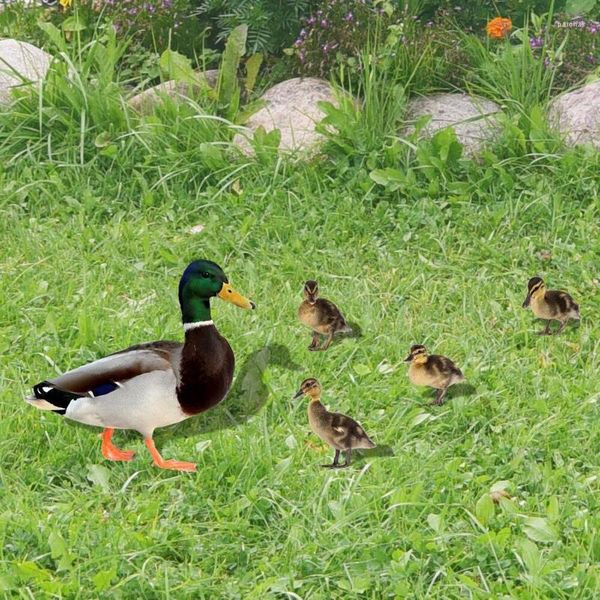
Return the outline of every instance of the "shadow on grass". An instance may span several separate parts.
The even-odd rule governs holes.
[[[370,449],[364,449],[358,450],[353,453],[353,462],[360,463],[366,460],[375,459],[373,458],[391,457],[395,456],[394,450],[391,446],[387,445],[379,445],[374,448]]]
[[[237,373],[232,387],[223,402],[213,409],[191,418],[174,428],[172,434],[177,437],[181,436],[186,437],[241,426],[260,411],[268,399],[269,391],[263,380],[263,375],[267,367],[275,366],[295,371],[300,370],[300,366],[293,361],[287,347],[281,344],[271,344],[255,351],[248,356]]]
[[[472,385],[468,383],[458,383],[448,388],[444,402],[445,404],[454,398],[465,397],[474,395],[476,392],[476,388]],[[433,402],[437,394],[437,390],[433,389],[428,389],[422,396],[423,400],[428,401],[427,404],[434,405]]]

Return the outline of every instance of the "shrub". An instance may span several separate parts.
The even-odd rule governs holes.
[[[223,44],[233,29],[242,24],[248,25],[248,48],[251,53],[260,52],[275,54],[279,54],[284,48],[289,46],[300,28],[301,19],[310,9],[310,0],[193,0],[196,7],[195,13],[205,19],[213,27],[212,40],[218,44]]]
[[[353,67],[357,64],[356,60],[362,48],[367,46],[369,38],[385,30],[391,21],[391,10],[387,13],[372,2],[366,2],[359,0],[340,1],[331,0],[322,4],[319,9],[303,20],[303,26],[293,46],[302,74],[309,75],[326,76],[335,68],[345,63]]]

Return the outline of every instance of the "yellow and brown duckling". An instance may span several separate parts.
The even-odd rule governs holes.
[[[408,372],[408,377],[413,384],[421,386],[428,386],[437,390],[437,394],[435,399],[432,403],[438,405],[442,405],[449,386],[462,382],[466,379],[460,369],[456,366],[452,360],[444,356],[438,355],[428,355],[425,346],[421,345],[413,345],[408,356],[404,360],[404,362],[409,362],[410,366]]]
[[[298,310],[298,315],[301,322],[305,325],[313,330],[313,336],[311,344],[308,348],[310,351],[325,350],[329,347],[336,333],[351,333],[352,329],[348,325],[342,313],[334,303],[324,298],[320,298],[317,281],[309,280],[304,284],[304,300],[301,304]],[[323,344],[319,344],[321,335],[328,336]]]
[[[311,428],[315,434],[335,450],[335,454],[332,464],[322,466],[326,468],[347,468],[351,463],[352,449],[370,449],[376,447],[360,424],[348,416],[338,413],[329,412],[321,402],[321,387],[318,381],[312,377],[304,380],[294,398],[298,398],[304,395],[309,397],[308,417]],[[345,463],[339,464],[339,458],[342,450],[345,454]]]
[[[580,320],[579,306],[567,292],[556,290],[547,290],[545,283],[541,277],[532,277],[528,283],[528,291],[527,296],[523,304],[523,308],[527,308],[530,306],[535,316],[539,318],[547,321],[545,329],[539,333],[542,335],[552,335],[550,328],[551,321],[555,320],[559,321],[560,325],[554,334],[559,334],[564,328],[570,319]]]

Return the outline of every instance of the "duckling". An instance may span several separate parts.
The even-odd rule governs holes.
[[[556,320],[560,322],[560,326],[553,334],[557,335],[562,332],[569,319],[580,320],[579,306],[567,292],[556,290],[547,290],[543,279],[539,277],[532,277],[528,283],[528,293],[522,307],[527,309],[531,304],[531,309],[536,317],[547,321],[545,329],[538,334],[543,335],[553,335],[550,331],[550,325],[552,320]]]
[[[432,404],[440,405],[444,403],[444,399],[448,389],[452,385],[456,383],[463,382],[465,378],[462,372],[449,358],[439,355],[428,355],[425,346],[421,345],[413,345],[408,356],[403,361],[411,363],[408,372],[409,379],[413,384],[423,386],[428,386],[438,390],[436,397]]]
[[[310,399],[308,410],[309,423],[313,432],[335,450],[335,454],[332,464],[321,465],[325,468],[347,468],[351,463],[352,449],[372,449],[375,445],[360,425],[350,417],[342,414],[329,412],[321,402],[321,387],[318,381],[312,377],[303,381],[294,399],[307,395]],[[341,451],[345,452],[345,462],[340,464],[339,459]]]
[[[336,305],[332,302],[319,296],[318,283],[313,280],[308,280],[304,286],[304,300],[301,304],[298,310],[298,317],[302,323],[313,330],[313,334],[312,341],[308,348],[311,351],[326,350],[330,345],[333,339],[334,334],[339,333],[351,333],[352,329],[347,324],[344,317]],[[326,335],[327,337],[324,343],[319,346],[320,335]]]

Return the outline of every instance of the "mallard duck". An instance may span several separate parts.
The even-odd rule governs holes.
[[[326,468],[347,468],[351,463],[352,449],[368,449],[376,447],[359,423],[344,414],[329,412],[321,402],[321,387],[318,381],[312,377],[303,381],[294,399],[307,395],[310,399],[308,410],[308,418],[311,428],[315,434],[335,450],[335,454],[332,464],[322,466]],[[345,462],[340,464],[339,459],[341,451],[345,452]]]
[[[26,400],[39,409],[52,411],[78,422],[103,428],[101,452],[106,459],[116,461],[131,461],[134,455],[132,451],[120,449],[113,445],[112,438],[115,429],[131,429],[141,433],[156,465],[161,468],[183,471],[196,471],[195,463],[164,459],[154,445],[153,434],[155,429],[177,423],[215,406],[223,400],[231,385],[235,363],[233,351],[225,338],[220,335],[211,318],[210,299],[215,296],[244,309],[255,309],[255,304],[234,290],[222,269],[215,262],[200,260],[191,263],[185,270],[179,284],[179,298],[185,335],[185,342],[159,341],[136,345],[70,371],[56,378],[43,381],[33,387],[33,395]]]
[[[304,286],[304,300],[301,304],[298,310],[298,315],[301,322],[305,325],[313,330],[313,334],[312,341],[308,348],[311,351],[326,350],[330,345],[336,333],[351,333],[352,329],[348,326],[342,313],[334,303],[326,299],[319,297],[318,283],[313,280],[308,280]],[[319,346],[320,335],[326,335],[327,337],[324,343]]]
[[[443,404],[447,389],[452,385],[464,381],[465,377],[459,368],[449,358],[439,355],[428,355],[425,346],[421,345],[413,345],[408,356],[403,360],[410,363],[408,374],[410,380],[413,384],[421,386],[428,386],[438,390],[433,404],[439,405]]]
[[[535,316],[539,318],[547,321],[545,329],[539,335],[553,335],[550,331],[550,325],[552,320],[560,321],[560,325],[554,334],[557,335],[564,329],[569,319],[580,320],[579,306],[567,292],[556,290],[547,290],[543,279],[539,277],[532,277],[528,283],[528,292],[522,307],[527,309],[530,305]]]

